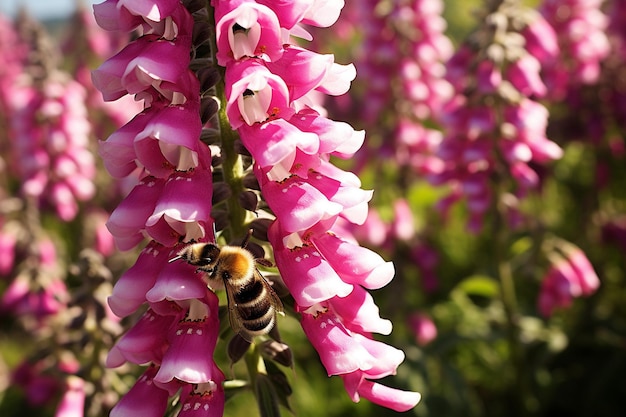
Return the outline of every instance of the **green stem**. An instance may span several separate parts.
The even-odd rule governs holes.
[[[227,241],[243,236],[246,231],[246,223],[248,212],[240,206],[239,197],[245,189],[243,184],[244,168],[242,157],[236,150],[236,143],[239,138],[238,134],[233,130],[226,113],[226,103],[224,76],[225,76],[225,68],[219,67],[221,75],[221,81],[216,84],[216,94],[220,101],[220,108],[218,113],[218,117],[221,145],[223,180],[229,186],[231,193],[226,201],[229,224],[229,229],[226,236]],[[215,35],[211,34],[211,47],[213,63],[217,66],[217,57],[216,59],[217,46]],[[214,22],[214,11],[212,7],[208,6],[209,14],[209,19]]]
[[[245,361],[246,367],[252,384],[253,386],[256,379],[258,374],[266,374],[265,364],[255,344],[252,344],[248,350],[245,356]]]

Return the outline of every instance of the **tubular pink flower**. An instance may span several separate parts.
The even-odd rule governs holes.
[[[581,295],[586,296],[592,294],[600,287],[600,281],[593,267],[584,252],[578,248],[574,248],[568,252],[568,260],[576,273],[581,287]]]
[[[162,267],[166,264],[169,258],[170,249],[152,241],[143,249],[134,265],[123,273],[116,283],[113,289],[112,294],[108,299],[108,303],[113,313],[120,317],[125,317],[131,314],[139,308],[146,300],[146,294],[154,285]]]
[[[348,158],[354,155],[363,144],[365,137],[365,131],[355,131],[353,127],[344,122],[334,121],[320,115],[317,111],[308,108],[300,111],[289,119],[289,123],[303,132],[308,132],[316,134],[319,138],[319,148],[315,151],[324,154],[332,154],[344,158]]]
[[[243,124],[240,126],[239,131],[242,141],[257,163],[262,167],[268,167],[276,165],[284,161],[288,161],[292,162],[295,158],[296,150],[299,149],[308,154],[313,154],[317,152],[319,148],[319,137],[313,133],[302,131],[290,123],[282,119],[277,119],[262,124],[256,123],[250,126]]]
[[[308,229],[321,221],[335,218],[344,208],[338,203],[332,202],[319,190],[301,178],[292,176],[281,182],[268,181],[261,184],[263,194],[275,215],[281,222],[281,226],[288,232],[295,232]]]
[[[301,322],[304,331],[311,343],[317,350],[329,376],[349,374],[356,371],[371,372],[373,378],[378,378],[388,375],[394,374],[397,367],[404,359],[403,352],[390,346],[367,338],[357,333],[352,333],[343,326],[339,317],[322,304],[311,308],[317,310],[312,314],[303,310]]]
[[[66,389],[56,410],[55,417],[79,417],[84,415],[85,391],[85,381],[77,376],[69,376],[66,383]]]
[[[524,28],[521,33],[524,37],[526,42],[525,47],[528,52],[542,63],[548,62],[556,58],[559,53],[559,47],[555,30],[545,18],[539,14],[533,14],[530,22]]]
[[[221,378],[221,372],[216,372],[216,366],[213,359],[213,355],[219,331],[218,308],[218,297],[212,292],[208,292],[207,300],[210,304],[205,306],[209,315],[201,320],[183,320],[169,330],[167,337],[169,344],[160,368],[154,378],[155,381],[164,384],[174,380],[195,384],[210,382]]]
[[[409,241],[415,234],[415,225],[411,208],[405,199],[398,199],[393,203],[394,215],[391,227],[391,231],[397,240],[402,240]]]
[[[156,314],[151,310],[149,310],[144,313],[139,321],[119,339],[110,351],[105,362],[107,367],[117,367],[127,362],[138,364],[155,363],[160,363],[167,348],[167,344],[166,335],[169,330],[180,317],[172,315],[169,316]]]
[[[334,63],[334,56],[330,54],[323,55],[295,46],[291,45],[286,47],[280,60],[266,63],[267,68],[282,79],[288,87],[291,101],[295,101],[313,90],[318,90],[326,94],[335,95],[341,95],[348,91],[351,82],[356,76],[354,65],[342,65]]]
[[[477,67],[476,74],[478,90],[482,93],[487,94],[494,93],[498,89],[502,82],[502,75],[499,69],[493,61],[487,59],[480,62]]]
[[[539,177],[536,172],[529,167],[526,163],[522,162],[515,162],[510,165],[510,171],[513,178],[520,186],[524,188],[529,189],[536,187],[539,183]]]
[[[424,346],[428,344],[434,340],[437,336],[437,329],[435,324],[431,318],[425,314],[420,313],[416,313],[409,318],[409,325],[415,336],[415,340],[419,346]]]
[[[162,301],[172,301],[182,306],[186,306],[189,300],[200,299],[204,297],[207,291],[206,284],[195,274],[192,266],[179,263],[166,263],[161,269],[152,288],[146,292],[145,296],[147,301],[151,303],[158,303]],[[175,254],[170,253],[170,258]]]
[[[359,371],[354,373],[342,376],[345,387],[354,402],[358,402],[362,396],[372,402],[399,412],[408,411],[417,405],[421,399],[421,395],[417,392],[405,391],[392,388],[367,380]]]
[[[0,259],[0,275],[8,275],[14,267],[15,259],[15,251],[17,240],[17,236],[13,233],[0,229],[0,251],[3,255]]]
[[[217,56],[218,64],[226,67],[232,60],[236,61],[246,57],[257,57],[271,61],[276,61],[282,56],[283,50],[281,39],[282,35],[277,17],[271,9],[263,5],[252,2],[243,2],[240,7],[235,8],[220,18],[216,25],[217,44],[218,48]]]
[[[116,178],[122,178],[128,176],[138,167],[136,159],[137,157],[134,146],[134,141],[137,134],[143,130],[148,122],[152,119],[154,110],[152,108],[140,113],[127,123],[119,128],[108,137],[106,141],[99,141],[99,154],[103,161],[106,168],[110,175]]]
[[[97,24],[104,29],[110,31],[119,31],[130,32],[141,24],[143,20],[140,16],[134,15],[127,9],[124,7],[118,7],[118,0],[105,0],[104,2],[93,5],[94,13]]]
[[[530,54],[526,54],[521,57],[509,65],[507,69],[506,77],[518,91],[527,96],[535,95],[540,98],[544,96],[547,92],[547,88],[541,79],[540,74],[541,65],[538,59]]]
[[[276,263],[286,284],[297,303],[305,308],[330,299],[337,296],[342,297],[348,296],[354,289],[353,285],[344,282],[314,246],[300,241],[298,245],[290,243],[288,234],[281,230],[279,223],[275,222],[270,227],[268,231],[268,237],[274,248],[274,255]]]
[[[175,86],[179,80],[187,76],[187,67],[189,48],[171,41],[163,40],[157,35],[145,35],[126,46],[123,50],[106,61],[92,73],[92,79],[95,87],[102,92],[105,101],[114,101],[127,94],[137,94],[151,87],[158,88],[162,82],[166,82]],[[162,60],[167,57],[167,64]]]
[[[318,235],[312,235],[310,239],[320,253],[332,266],[344,282],[356,285],[361,285],[369,289],[378,289],[388,284],[394,276],[395,270],[392,262],[386,262],[376,253],[368,249],[344,240],[331,233],[325,233]]]
[[[555,143],[545,137],[545,130],[547,126],[548,112],[546,108],[540,103],[528,99],[524,99],[516,106],[509,106],[505,108],[504,115],[506,121],[516,128],[516,137],[530,148],[534,161],[541,162],[545,162],[560,159],[563,153],[562,149]]]
[[[160,191],[160,195],[152,213],[145,221],[145,228],[148,235],[163,245],[172,247],[178,243],[180,237],[185,241],[196,241],[206,236],[206,220],[210,218],[212,191],[212,177],[210,171],[202,170],[194,170],[182,172],[176,172],[169,177]]]
[[[391,333],[392,329],[392,324],[390,320],[382,319],[379,315],[379,309],[374,302],[373,298],[366,290],[359,286],[355,285],[352,292],[348,295],[344,297],[335,297],[328,300],[330,306],[342,319],[344,325],[349,331],[366,334],[371,332],[387,335]]]
[[[129,195],[124,199],[112,213],[107,223],[107,227],[115,239],[116,245],[122,250],[127,250],[135,246],[144,239],[143,230],[145,227],[147,219],[153,214],[165,184],[165,180],[152,177],[146,177],[139,182],[133,189]]]
[[[250,126],[258,122],[263,123],[269,118],[281,117],[288,120],[294,112],[289,106],[290,98],[288,89],[284,81],[278,76],[271,73],[263,63],[255,60],[245,60],[236,62],[228,66],[225,78],[226,88],[225,92],[227,101],[226,112],[233,129],[237,129],[245,123]]]
[[[111,411],[110,417],[124,417],[130,415],[140,415],[146,417],[162,417],[167,409],[167,404],[169,395],[167,391],[158,387],[153,380],[158,370],[157,366],[150,366],[138,380],[130,390],[115,406]]]
[[[340,15],[341,11],[345,4],[344,0],[337,0],[333,1],[323,0],[314,0],[302,18],[302,23],[318,27],[329,27],[337,21]]]
[[[223,386],[224,375],[216,366],[212,374],[214,379],[206,383],[198,384],[188,393],[183,392],[181,396],[181,409],[178,415],[180,417],[222,417],[224,412],[225,394]]]
[[[563,261],[553,265],[544,278],[542,282],[541,288],[538,299],[538,308],[541,314],[545,317],[551,316],[554,309],[568,307],[571,305],[573,297],[581,296],[582,290],[579,283],[576,278],[576,274],[572,267],[568,263]]]
[[[292,29],[296,24],[302,21],[305,15],[314,3],[317,0],[283,0],[279,1],[267,0],[257,0],[257,3],[265,5],[274,11],[279,20],[281,27],[288,29]]]
[[[159,177],[167,177],[173,170],[184,171],[195,168],[199,165],[199,153],[203,152],[207,153],[206,147],[198,141],[198,133],[201,129],[201,123],[197,116],[198,112],[198,105],[190,106],[170,106],[162,108],[151,117],[144,129],[135,136],[134,141],[135,152],[137,161],[143,165],[150,174]],[[204,159],[211,159],[204,155]]]
[[[578,85],[595,83],[599,78],[601,62],[610,54],[610,46],[606,31],[609,22],[607,17],[600,9],[601,2],[590,2],[586,0],[569,0],[566,6],[567,13],[563,13],[563,5],[556,1],[546,0],[540,6],[539,10],[545,19],[554,29],[560,50],[559,56],[545,63],[545,76],[551,97],[558,99],[566,94],[567,89],[574,88]]]

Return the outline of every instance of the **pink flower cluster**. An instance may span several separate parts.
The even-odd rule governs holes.
[[[544,62],[545,79],[550,91],[550,97],[556,99],[562,98],[570,86],[595,83],[598,79],[601,71],[601,63],[610,53],[610,46],[606,31],[608,26],[608,17],[600,10],[603,0],[545,0],[540,6],[539,11],[556,32],[561,53],[554,59],[549,62]]]
[[[462,46],[448,63],[448,78],[454,86],[457,94],[445,109],[443,123],[446,127],[445,136],[437,151],[444,167],[440,172],[434,171],[429,177],[432,183],[450,185],[452,192],[438,204],[444,213],[457,200],[465,198],[470,216],[469,229],[476,231],[481,229],[484,215],[492,205],[493,198],[491,180],[494,174],[510,177],[514,181],[515,190],[507,190],[509,201],[503,201],[509,208],[511,217],[516,215],[517,199],[539,185],[540,178],[531,165],[548,163],[563,156],[561,148],[546,137],[548,110],[534,98],[545,96],[547,89],[540,76],[541,64],[536,55],[554,53],[554,33],[538,15],[535,20],[527,22],[520,33],[511,21],[516,18],[515,12],[509,17],[510,9],[494,12],[487,18],[501,23],[506,30],[501,36],[511,38],[511,42],[502,44],[510,49],[501,56],[488,56],[493,41],[480,33],[474,36],[483,43],[474,43],[479,49],[475,50],[467,44]],[[521,35],[527,37],[526,49],[514,41]]]
[[[329,375],[340,375],[351,398],[356,402],[362,397],[395,410],[405,411],[416,405],[420,394],[392,389],[372,381],[393,374],[404,358],[403,352],[371,338],[371,332],[387,334],[391,331],[391,322],[380,318],[377,308],[366,289],[377,289],[387,284],[394,275],[394,266],[375,253],[356,244],[348,237],[340,237],[334,226],[339,218],[357,224],[363,223],[367,215],[367,204],[373,193],[361,189],[359,179],[353,174],[341,170],[329,162],[329,156],[351,157],[363,144],[364,132],[356,132],[348,124],[330,120],[314,108],[315,96],[320,93],[334,95],[346,93],[355,74],[354,66],[335,64],[333,55],[321,55],[293,44],[289,36],[309,37],[300,23],[323,27],[330,26],[337,18],[344,2],[305,1],[282,2],[240,1],[214,1],[217,31],[218,63],[226,67],[226,112],[231,124],[254,159],[254,171],[266,201],[276,217],[268,232],[277,266],[296,303],[305,333],[318,352]]]
[[[539,311],[543,316],[548,317],[552,315],[555,309],[570,307],[574,298],[588,296],[594,293],[600,285],[600,281],[590,262],[584,252],[578,247],[568,244],[563,251],[563,255],[554,253],[550,256],[551,260],[551,266],[542,282],[540,293],[537,302]]]
[[[444,62],[453,54],[452,42],[444,35],[446,23],[442,16],[443,4],[441,0],[413,0],[405,2],[392,2],[390,9],[383,12],[374,12],[379,1],[368,2],[368,7],[357,5],[361,12],[359,26],[363,31],[361,57],[357,63],[360,79],[367,83],[366,93],[367,105],[358,109],[359,118],[366,121],[374,130],[379,129],[390,119],[388,113],[393,113],[394,126],[387,126],[388,131],[393,129],[393,141],[384,140],[382,144],[398,163],[410,166],[420,173],[441,169],[441,162],[430,155],[439,143],[442,135],[439,131],[425,127],[421,122],[428,119],[436,120],[444,103],[451,98],[453,91],[448,81],[444,78],[445,72]],[[390,132],[382,132],[385,137]]]
[[[224,404],[223,375],[214,361],[213,355],[219,331],[218,298],[205,284],[192,266],[185,263],[167,263],[186,241],[213,241],[211,211],[212,187],[211,155],[208,147],[200,141],[201,130],[199,81],[189,68],[194,19],[179,0],[108,0],[94,7],[97,23],[106,30],[121,31],[141,30],[142,34],[93,72],[93,82],[108,102],[130,94],[143,101],[144,110],[100,144],[100,154],[109,173],[116,178],[139,176],[139,182],[112,213],[107,225],[121,249],[133,248],[147,237],[151,239],[133,266],[121,276],[108,300],[113,313],[122,317],[130,315],[145,303],[150,307],[141,318],[116,344],[109,353],[106,365],[114,367],[127,362],[150,365],[144,374],[111,412],[112,416],[130,415],[163,416],[170,396],[180,393],[181,409],[178,416],[194,415],[201,410],[203,415],[222,416]]]
[[[31,260],[31,266],[17,275],[4,291],[0,300],[0,312],[9,313],[15,316],[24,316],[34,318],[40,327],[45,323],[45,319],[55,315],[66,309],[69,298],[69,294],[61,272],[54,243],[48,238],[31,244],[34,255]],[[13,255],[14,247],[5,253]]]
[[[53,207],[62,221],[71,221],[78,212],[78,201],[86,201],[93,197],[95,190],[93,182],[95,175],[95,161],[88,147],[90,130],[85,104],[85,89],[78,83],[69,79],[61,72],[52,72],[43,83],[36,83],[26,77],[18,78],[7,96],[14,147],[16,155],[15,167],[21,178],[23,194]]]

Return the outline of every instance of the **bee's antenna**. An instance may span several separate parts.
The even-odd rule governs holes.
[[[251,228],[250,228],[247,233],[241,245],[242,248],[244,248],[246,247],[249,240],[253,233],[253,229]]]
[[[182,259],[182,257],[183,256],[179,255],[175,257],[174,257],[170,259],[169,259],[168,263],[171,263],[180,259]]]
[[[216,229],[216,225],[215,221],[212,222],[213,236],[213,242],[216,242],[217,233]]]

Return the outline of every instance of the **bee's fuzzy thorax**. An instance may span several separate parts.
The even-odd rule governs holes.
[[[247,281],[251,278],[255,267],[255,261],[253,255],[248,251],[238,247],[225,246],[221,248],[220,259],[220,267],[230,270],[231,279]]]

